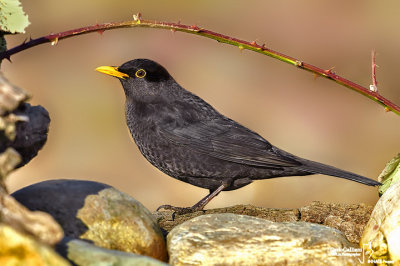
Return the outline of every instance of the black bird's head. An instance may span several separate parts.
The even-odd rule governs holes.
[[[135,59],[125,63],[118,67],[112,66],[102,66],[95,69],[102,73],[117,77],[120,81],[123,87],[127,99],[143,102],[152,102],[165,100],[182,88],[180,87],[171,76],[166,69],[159,64],[149,59]]]

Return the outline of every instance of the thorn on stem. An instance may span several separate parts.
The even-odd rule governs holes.
[[[140,24],[141,23],[142,15],[141,13],[136,13],[138,14],[134,14],[133,17],[134,21],[138,24]]]
[[[374,50],[373,49],[371,53],[371,57],[372,63],[371,61],[372,78],[372,85],[370,85],[370,90],[376,92],[378,91],[377,85],[378,83],[376,77],[376,68],[377,66],[375,62],[376,51]]]
[[[252,45],[255,46],[257,46],[257,45],[256,41],[253,41],[249,43]]]
[[[373,92],[377,92],[378,90],[376,86],[377,85],[370,85],[369,88],[369,90]]]
[[[243,46],[244,45],[239,45],[238,47],[241,52],[245,49]]]
[[[304,66],[303,65],[303,62],[298,60],[295,61],[295,66],[300,67]]]
[[[265,45],[265,44],[266,43],[263,43],[260,48],[263,52],[266,48]]]
[[[7,59],[11,64],[12,62],[10,56],[11,55],[5,55],[4,58]]]
[[[329,76],[335,74],[335,72],[333,72],[333,69],[336,67],[331,67],[330,69],[324,70],[324,73]]]
[[[192,29],[196,31],[199,31],[200,29],[197,25],[193,24],[195,25],[190,26],[190,29]]]
[[[56,38],[49,40],[51,41],[51,45],[55,46],[56,45],[57,45],[59,40],[57,36]]]
[[[391,110],[387,107],[385,105],[385,112],[390,112]]]
[[[106,31],[104,30],[98,30],[97,33],[99,33],[100,35],[104,35],[102,34]]]

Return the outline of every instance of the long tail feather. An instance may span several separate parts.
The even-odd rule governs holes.
[[[371,186],[376,186],[381,185],[381,183],[377,181],[370,179],[354,173],[336,168],[331,166],[316,162],[307,160],[303,161],[304,166],[299,168],[317,174],[321,174],[333,176],[350,180]]]

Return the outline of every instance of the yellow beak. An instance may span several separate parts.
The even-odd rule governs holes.
[[[118,67],[108,66],[101,66],[96,68],[96,71],[98,71],[105,74],[117,77],[123,79],[125,79],[125,77],[129,77],[129,75],[118,71]]]

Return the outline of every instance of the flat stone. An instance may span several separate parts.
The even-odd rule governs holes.
[[[65,250],[63,252],[71,262],[77,265],[94,266],[110,265],[117,266],[165,266],[169,264],[167,264],[155,259],[149,257],[121,251],[113,250],[108,249],[99,247],[81,240],[70,240],[64,243],[60,244]]]
[[[344,234],[349,241],[353,243],[359,243],[361,236],[372,212],[373,208],[372,206],[368,206],[362,203],[358,204],[330,203],[325,203],[314,201],[310,205],[300,208],[301,217],[300,221],[316,223],[328,226],[339,230],[344,233]]]
[[[35,240],[31,237],[17,231],[8,225],[0,224],[0,265],[47,265],[52,266],[54,265],[61,266],[71,265],[59,255],[50,247]]]
[[[154,212],[153,214],[157,221],[160,227],[167,233],[173,229],[176,226],[188,220],[192,219],[201,215],[209,214],[222,213],[229,213],[245,215],[256,217],[276,222],[285,222],[292,221],[290,222],[298,221],[300,214],[298,209],[282,209],[268,208],[258,207],[250,205],[237,205],[228,207],[213,209],[199,211],[180,215],[178,214],[174,214],[174,211],[167,210]]]
[[[348,241],[340,231],[321,225],[302,222],[293,222],[283,223],[273,222],[249,216],[226,213],[224,214],[210,214],[197,217],[187,221],[177,226],[168,234],[167,241],[168,250],[170,257],[170,264],[175,265],[296,265],[355,265],[360,264],[356,257],[348,256],[344,253],[354,252],[358,255],[362,255],[360,250],[353,251],[356,247]]]
[[[159,225],[166,234],[176,226],[188,220],[201,215],[217,213],[231,213],[251,216],[264,219],[275,222],[293,222],[297,221],[310,222],[325,225],[342,231],[348,240],[353,243],[359,243],[363,230],[369,219],[373,208],[362,203],[358,204],[332,203],[326,203],[315,201],[309,205],[296,209],[282,209],[258,207],[250,205],[237,205],[229,207],[199,211],[180,215],[178,214],[173,215],[174,211],[166,210],[159,211],[152,213],[156,218]]]

